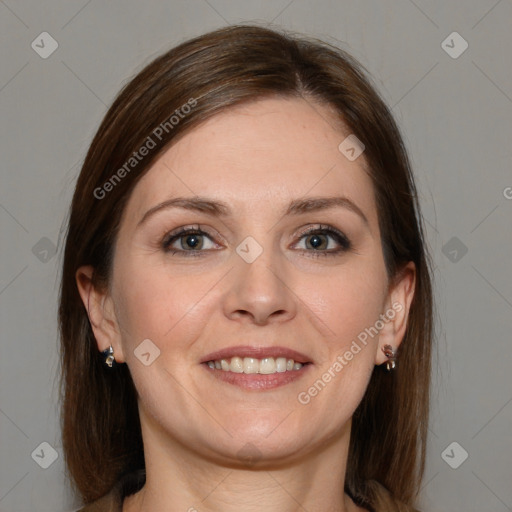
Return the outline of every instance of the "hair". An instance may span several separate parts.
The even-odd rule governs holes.
[[[80,265],[94,266],[93,285],[100,288],[109,286],[117,233],[124,208],[137,182],[169,145],[204,121],[232,107],[264,98],[301,98],[327,106],[365,146],[364,159],[372,180],[378,213],[384,259],[389,280],[397,279],[405,264],[412,260],[416,267],[416,282],[405,334],[398,352],[398,364],[394,372],[383,371],[382,365],[375,368],[362,401],[354,413],[344,489],[359,505],[380,502],[374,481],[382,485],[399,504],[412,505],[417,497],[424,471],[429,411],[431,355],[433,340],[433,305],[430,258],[426,245],[420,209],[409,158],[396,123],[363,66],[344,50],[322,41],[257,26],[237,25],[219,29],[186,41],[150,62],[122,89],[107,112],[87,152],[72,199],[67,227],[60,294],[59,316],[62,370],[60,384],[62,405],[61,426],[66,465],[74,487],[87,504],[106,494],[122,476],[145,467],[136,390],[126,363],[111,369],[104,367],[85,308],[78,291],[75,275]],[[151,138],[153,148],[137,162],[130,160]]]

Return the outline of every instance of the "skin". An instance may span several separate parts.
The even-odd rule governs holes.
[[[127,362],[138,392],[147,476],[145,488],[124,500],[123,511],[213,510],[346,511],[360,510],[343,491],[352,415],[364,394],[374,367],[388,360],[381,349],[386,343],[397,349],[404,335],[415,282],[414,264],[409,262],[400,280],[392,286],[385,269],[372,182],[365,169],[364,154],[351,163],[337,148],[349,133],[343,133],[326,107],[301,99],[264,99],[223,112],[188,133],[161,156],[136,186],[124,212],[116,244],[112,278],[108,290],[96,290],[91,284],[92,267],[84,266],[76,272],[77,283],[89,316],[100,351],[112,344],[117,363]],[[306,353],[313,362],[306,376],[285,386],[263,391],[245,390],[218,380],[198,364],[206,354],[232,345],[283,345]],[[296,398],[326,372],[365,328],[369,328],[396,302],[404,306],[305,406]],[[137,226],[146,211],[172,197],[197,195],[225,201],[233,215],[221,218],[185,209],[162,209]],[[166,234],[180,227],[199,224],[205,232],[200,257],[166,253],[161,246]],[[342,207],[296,215],[283,215],[290,200],[335,195],[349,197],[367,217],[368,225],[353,211]],[[343,232],[353,244],[351,250],[325,256],[315,254],[341,247],[329,234],[320,236],[321,248],[312,247],[313,235],[301,236],[302,228],[315,228],[325,223]],[[254,237],[264,252],[249,264],[235,250],[247,236]],[[151,339],[161,354],[147,367],[133,353],[144,339]],[[247,442],[257,448],[257,460],[248,466],[240,455]],[[190,250],[190,240],[185,236],[173,243],[174,250]]]

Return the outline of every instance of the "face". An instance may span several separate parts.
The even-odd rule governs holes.
[[[207,458],[235,462],[249,449],[256,458],[290,460],[305,456],[346,432],[352,416],[362,398],[375,365],[387,360],[380,348],[385,342],[397,346],[403,329],[398,304],[408,309],[407,286],[389,287],[383,256],[372,182],[365,169],[364,154],[352,162],[337,148],[349,133],[343,133],[326,108],[300,99],[265,99],[224,112],[184,136],[164,153],[135,187],[124,212],[116,244],[111,285],[106,301],[112,315],[94,324],[100,350],[113,344],[117,362],[127,362],[138,392],[141,423],[167,440]],[[305,363],[292,369],[288,359]],[[177,198],[188,198],[189,202],[170,203]]]

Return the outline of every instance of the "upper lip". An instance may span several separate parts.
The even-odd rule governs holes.
[[[237,356],[242,357],[251,357],[259,359],[270,357],[284,357],[288,359],[292,359],[296,362],[301,363],[306,363],[313,362],[306,355],[293,349],[281,346],[255,346],[242,345],[238,346],[231,346],[211,353],[205,356],[200,362],[203,363],[210,361],[226,359]]]

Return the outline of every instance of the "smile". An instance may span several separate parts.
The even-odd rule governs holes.
[[[292,359],[288,359],[284,357],[268,357],[260,359],[249,357],[241,357],[235,356],[229,359],[211,360],[206,363],[210,368],[228,372],[250,374],[263,374],[265,375],[299,370],[303,367],[302,363],[296,362]]]

